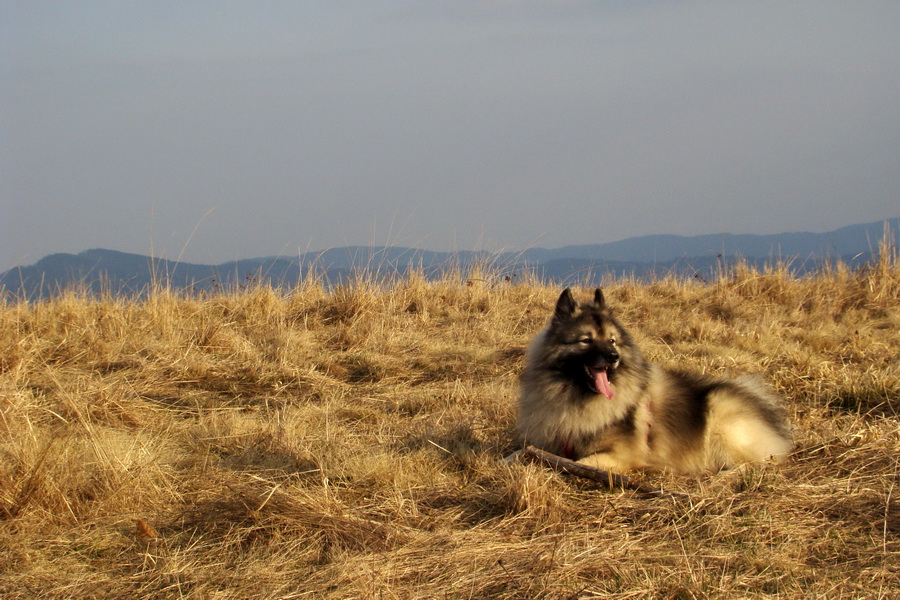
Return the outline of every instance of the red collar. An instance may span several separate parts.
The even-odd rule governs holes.
[[[570,437],[567,437],[559,442],[560,446],[560,455],[568,459],[573,460],[577,459],[573,445]]]

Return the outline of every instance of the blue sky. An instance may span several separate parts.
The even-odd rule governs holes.
[[[360,244],[393,244],[443,250],[512,249],[606,242],[643,234],[763,233],[830,230],[844,225],[900,216],[900,2],[691,2],[540,0],[213,2],[0,1],[0,269],[32,263],[47,254],[103,247],[201,263]]]

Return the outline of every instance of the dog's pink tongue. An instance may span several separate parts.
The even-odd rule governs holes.
[[[596,390],[608,399],[613,399],[615,393],[609,381],[606,370],[596,370],[593,372],[594,380],[594,385]]]

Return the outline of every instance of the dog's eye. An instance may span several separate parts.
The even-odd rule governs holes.
[[[617,342],[615,338],[610,338],[607,342],[613,346],[614,346],[618,343]]]
[[[591,337],[586,335],[579,338],[578,337],[577,343],[583,345],[587,345],[591,344],[593,340],[592,339]]]

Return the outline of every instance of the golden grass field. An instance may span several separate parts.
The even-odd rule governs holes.
[[[789,461],[693,478],[646,472],[637,478],[680,494],[651,498],[502,459],[515,449],[515,400],[525,344],[545,324],[560,290],[533,282],[510,283],[488,271],[434,281],[415,276],[384,286],[362,276],[353,284],[327,289],[311,278],[289,293],[260,287],[192,298],[160,288],[142,300],[94,299],[74,291],[48,301],[0,303],[0,598],[13,599],[115,598],[270,599],[319,598],[576,599],[599,598],[900,598],[900,261],[892,254],[861,273],[840,267],[815,277],[795,278],[784,269],[736,269],[715,283],[670,278],[651,283],[611,280],[603,289],[650,359],[711,373],[760,373],[785,397],[798,448]]]

